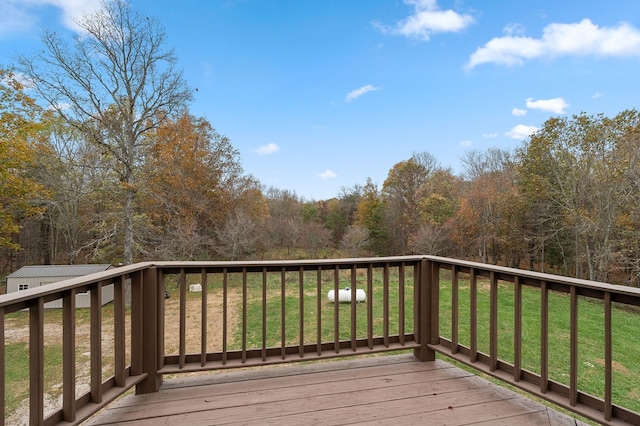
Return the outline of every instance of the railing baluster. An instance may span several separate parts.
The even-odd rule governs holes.
[[[569,401],[571,406],[575,406],[577,403],[578,356],[578,299],[575,285],[570,287],[570,293],[570,386]]]
[[[497,369],[498,351],[498,290],[497,279],[494,271],[490,271],[490,276],[490,371],[494,371]]]
[[[339,267],[337,264],[334,269],[334,347],[335,353],[340,353],[339,342]]]
[[[389,346],[389,315],[389,275],[389,264],[388,262],[384,264],[383,275],[383,336],[384,346],[387,347]]]
[[[302,266],[300,266],[299,271],[299,357],[302,358],[304,357],[304,328],[305,324],[304,311],[304,270]]]
[[[351,348],[354,353],[357,349],[356,342],[356,302],[357,304],[356,295],[357,279],[356,275],[357,271],[356,269],[356,265],[354,264],[351,269],[351,285],[350,289],[351,295],[350,305],[351,311],[351,333],[350,337],[351,341]]]
[[[114,297],[113,303],[114,315],[114,357],[115,379],[115,386],[124,387],[126,379],[126,340],[124,291],[125,287],[125,275],[121,275],[120,279],[115,279],[113,283]],[[75,295],[73,299],[75,300]]]
[[[207,362],[207,320],[209,315],[207,311],[208,299],[207,287],[209,286],[209,282],[206,269],[202,268],[200,271],[200,282],[202,286],[202,291],[200,294],[202,304],[200,314],[200,366],[203,367]]]
[[[611,292],[605,292],[604,297],[604,332],[605,342],[604,346],[605,368],[604,399],[604,417],[608,422],[612,417],[612,315]]]
[[[76,334],[75,320],[76,300],[76,289],[71,289],[63,295],[63,307],[62,311],[63,319],[63,343],[62,341],[63,351],[63,417],[65,421],[74,422],[76,415],[76,398],[75,394],[76,382],[76,364],[75,356],[76,346],[75,342]]]
[[[267,331],[267,268],[263,266],[262,273],[262,360],[266,362]]]
[[[29,336],[29,360],[30,380],[29,384],[30,406],[30,424],[41,424],[44,417],[44,381],[43,379],[44,365],[44,303],[42,297],[38,297],[31,305],[29,309],[29,327],[30,331]]]
[[[179,310],[179,368],[183,368],[185,364],[186,352],[186,296],[187,298],[186,272],[184,268],[181,268],[179,278],[179,293],[180,297]]]
[[[285,290],[286,282],[286,271],[285,267],[282,267],[281,272],[281,326],[281,358],[284,360],[286,357],[286,329],[285,318],[286,310],[285,312],[286,294],[286,288]]]
[[[227,341],[228,309],[228,271],[225,266],[223,269],[223,304],[222,309],[223,313],[222,318],[222,364],[226,366],[227,360]]]
[[[4,420],[6,417],[6,408],[5,404],[6,394],[6,375],[5,371],[6,367],[5,344],[5,312],[4,308],[0,307],[0,341],[4,343],[0,345],[0,417],[3,421],[0,424],[4,425]]]
[[[429,343],[439,345],[440,343],[439,314],[439,308],[440,274],[440,262],[431,262],[431,281],[432,283],[430,291],[430,312],[431,322],[430,326],[431,340]]]
[[[477,333],[477,275],[475,269],[471,267],[470,274],[470,347],[470,362],[473,363],[477,362],[478,357],[477,350],[477,342],[478,338]]]
[[[102,293],[101,282],[93,283],[90,293],[90,315],[91,321],[90,330],[90,354],[91,376],[91,401],[95,403],[101,403],[102,401],[102,309],[101,297]]]
[[[518,382],[521,380],[522,368],[522,286],[519,276],[515,276],[514,281],[514,356],[514,381]]]
[[[368,345],[369,349],[373,349],[373,265],[370,263],[367,270],[367,294],[366,298],[367,308],[367,337]]]
[[[201,338],[201,366],[204,367],[206,363],[207,347],[207,334],[208,312],[208,276],[207,272],[205,268],[201,268]]]
[[[322,351],[322,296],[323,298],[322,289],[322,269],[320,265],[317,268],[316,287],[317,285],[317,308],[316,306],[317,312],[317,355],[321,357]]]
[[[456,265],[453,265],[451,270],[452,280],[452,297],[451,320],[451,353],[455,355],[458,351],[458,333],[459,303],[459,284],[458,269]]]
[[[142,355],[143,351],[143,314],[142,277],[142,272],[135,272],[131,277],[131,339],[130,343],[131,347],[131,375],[140,375],[143,371],[143,359]]]
[[[399,310],[398,309],[399,342],[403,347],[405,343],[405,276],[405,263],[401,262],[399,266],[398,298]]]
[[[247,357],[247,296],[247,268],[243,266],[242,271],[242,347],[241,351],[242,351],[241,361],[243,364],[246,363]]]
[[[541,299],[541,324],[540,339],[541,337],[540,348],[541,352],[540,357],[540,389],[542,394],[546,394],[548,390],[548,330],[548,321],[549,317],[548,306],[548,290],[546,281],[541,281],[540,285]]]
[[[158,320],[156,325],[157,345],[158,345],[157,364],[158,368],[162,368],[165,363],[165,295],[166,285],[164,271],[161,269],[155,269],[155,276],[157,291],[160,296],[157,299],[157,314]]]

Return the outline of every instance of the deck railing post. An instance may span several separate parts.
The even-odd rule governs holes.
[[[142,307],[142,372],[147,374],[147,378],[141,382],[136,387],[136,394],[140,394],[157,392],[162,381],[162,377],[158,372],[158,353],[161,349],[158,344],[163,340],[159,338],[158,332],[162,329],[159,325],[159,312],[157,299],[161,293],[158,290],[158,272],[155,267],[151,267],[142,271],[142,303],[137,305]]]
[[[418,289],[417,296],[414,300],[414,314],[417,319],[416,323],[417,327],[417,337],[420,344],[420,348],[414,350],[414,356],[423,362],[435,360],[435,351],[429,349],[428,344],[432,343],[433,339],[432,332],[433,328],[433,314],[432,309],[434,292],[432,290],[432,262],[426,259],[422,259],[418,265],[417,284]],[[436,298],[438,293],[435,293]]]

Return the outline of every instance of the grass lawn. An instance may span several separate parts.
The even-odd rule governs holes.
[[[612,316],[613,344],[613,403],[624,406],[635,411],[640,411],[640,352],[637,338],[640,334],[640,316],[634,310],[614,305]],[[580,297],[578,304],[578,388],[582,391],[600,398],[604,398],[604,305],[600,301]],[[565,294],[549,292],[549,347],[548,362],[550,379],[568,385],[569,381],[569,370],[570,296]],[[540,374],[540,290],[523,286],[522,367]],[[500,282],[498,288],[498,357],[512,364],[514,357],[514,288],[512,284]],[[478,350],[489,354],[489,283],[478,280]],[[459,344],[470,346],[469,282],[461,279],[459,283]],[[440,291],[440,335],[451,338],[451,281],[442,281]]]

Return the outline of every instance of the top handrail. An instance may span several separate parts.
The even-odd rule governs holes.
[[[147,269],[153,266],[153,262],[141,262],[134,264],[110,269],[79,277],[72,278],[57,282],[6,294],[0,295],[0,308],[2,308],[26,302],[35,298],[51,296],[58,294],[62,291],[66,291],[74,288],[78,288],[100,281],[105,281],[127,275]]]
[[[629,296],[635,301],[634,305],[640,306],[640,288],[626,286],[588,280],[520,269],[508,267],[442,257],[427,255],[425,259],[441,264],[446,270],[451,265],[461,266],[479,271],[492,271],[505,276],[499,276],[500,280],[509,281],[509,277],[520,276],[522,284],[528,284],[527,279],[532,280],[537,282],[544,281],[549,284],[554,283],[573,286],[585,289],[595,290],[601,292],[609,292]]]

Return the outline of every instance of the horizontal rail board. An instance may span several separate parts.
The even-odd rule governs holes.
[[[280,354],[274,355],[268,355],[264,360],[260,357],[247,358],[244,363],[240,353],[231,353],[227,361],[223,364],[221,359],[216,359],[212,361],[207,361],[204,366],[200,362],[199,355],[196,360],[190,361],[189,357],[181,369],[177,363],[173,364],[167,364],[159,370],[159,374],[167,374],[190,373],[201,371],[229,369],[253,367],[302,362],[308,362],[356,356],[382,354],[382,353],[414,350],[418,349],[422,346],[415,342],[408,342],[403,345],[399,343],[390,343],[389,346],[379,345],[375,346],[371,349],[366,346],[360,346],[353,352],[348,345],[345,351],[337,352],[328,350],[320,355],[315,352],[306,353],[304,357],[288,357],[283,359]]]

